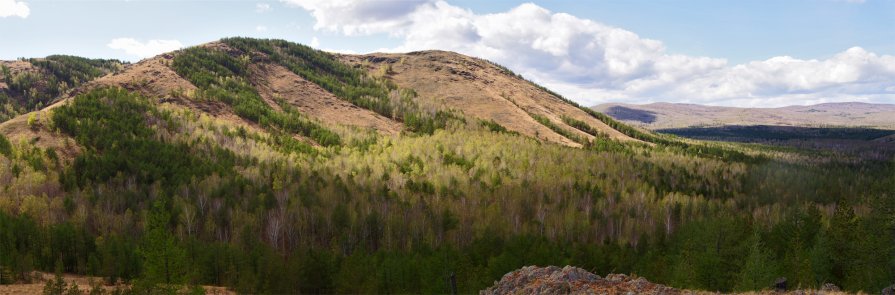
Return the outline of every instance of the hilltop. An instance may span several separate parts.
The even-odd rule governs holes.
[[[345,62],[345,66],[369,72],[369,76],[395,85],[377,85],[386,96],[412,96],[414,107],[426,112],[447,112],[476,121],[493,123],[502,128],[544,141],[579,147],[598,136],[624,141],[639,141],[614,129],[583,108],[515,75],[504,68],[487,61],[450,52],[430,51],[401,54],[339,55],[331,62]],[[246,72],[242,73],[249,87],[259,94],[265,105],[278,111],[282,106],[278,99],[285,98],[285,104],[327,126],[352,126],[371,129],[384,134],[397,134],[404,130],[402,115],[390,110],[377,110],[368,106],[358,105],[322,87],[327,85],[309,81],[299,72],[288,70],[289,63],[273,61],[270,54],[256,50],[240,50],[220,41],[197,46],[205,51],[223,53],[235,58],[249,58],[244,65]],[[176,53],[168,53],[133,64],[124,64],[101,60],[77,60],[82,63],[101,64],[72,85],[45,92],[39,102],[23,109],[39,108],[37,115],[49,116],[51,107],[41,112],[42,105],[49,105],[99,87],[120,87],[137,92],[151,99],[184,107],[238,124],[253,125],[220,103],[201,101],[189,96],[197,90],[196,85],[176,73],[171,64]],[[43,73],[31,63],[60,58],[51,58],[4,62],[10,70],[9,79],[17,81]],[[28,132],[23,127],[27,116],[14,117],[18,111],[1,127],[0,131],[14,139],[39,136],[40,131]],[[16,88],[0,84],[0,90],[16,94],[18,88],[39,84],[38,90],[58,83],[43,81]],[[358,75],[358,72],[333,74]]]

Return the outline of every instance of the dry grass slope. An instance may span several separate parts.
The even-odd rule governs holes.
[[[335,125],[340,124],[374,129],[383,134],[398,134],[402,129],[402,124],[373,112],[359,107],[339,98],[313,83],[306,80],[278,64],[253,64],[252,69],[255,86],[261,96],[276,108],[275,98],[282,98],[289,104],[295,107],[303,114],[327,124]]]
[[[546,141],[572,146],[581,145],[557,133],[533,119],[529,114],[546,117],[555,124],[582,138],[592,139],[592,136],[565,124],[560,117],[564,115],[585,122],[612,138],[625,141],[633,139],[615,130],[577,108],[542,90],[528,82],[505,72],[501,69],[485,61],[451,52],[439,51],[424,51],[404,54],[339,55],[343,61],[363,67],[375,75],[385,75],[402,87],[415,89],[426,103],[442,106],[460,111],[469,116],[485,120],[493,120],[510,130]]]

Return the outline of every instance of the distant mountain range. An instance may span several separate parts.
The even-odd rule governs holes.
[[[854,102],[828,103],[805,106],[792,106],[777,108],[747,108],[708,106],[692,104],[668,103],[656,103],[641,105],[614,103],[602,104],[592,108],[597,111],[602,112],[624,122],[653,130],[675,128],[728,126],[732,125],[749,126],[761,125],[782,126],[817,127],[862,127],[888,129],[895,129],[895,104],[877,104]]]

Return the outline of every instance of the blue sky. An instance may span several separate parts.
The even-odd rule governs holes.
[[[895,0],[873,0],[673,1],[669,0],[561,1],[378,0],[188,1],[94,1],[0,0],[0,59],[66,54],[135,61],[177,47],[195,45],[228,36],[279,38],[313,45],[321,49],[350,52],[397,51],[424,49],[447,49],[494,60],[585,105],[613,101],[640,103],[665,101],[747,106],[771,106],[839,101],[895,102],[895,16]]]

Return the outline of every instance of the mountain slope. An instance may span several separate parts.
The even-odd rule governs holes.
[[[638,141],[610,127],[576,107],[546,91],[498,66],[486,61],[450,52],[438,51],[423,51],[403,54],[340,55],[341,60],[367,69],[371,74],[384,76],[403,87],[414,89],[427,104],[458,110],[467,115],[485,120],[492,120],[510,130],[532,137],[573,146],[580,146],[582,142],[567,137],[546,125],[553,124],[575,137],[591,140],[595,136],[566,124],[569,118],[583,122],[607,137],[623,141]],[[538,121],[545,118],[551,123],[544,124]]]
[[[282,98],[289,104],[294,106],[301,112],[328,124],[341,124],[373,129],[386,134],[398,134],[402,129],[401,124],[371,111],[360,108],[335,96],[319,86],[306,80],[282,66],[274,64],[259,64],[252,67],[254,82],[262,97],[269,101],[274,101],[278,98]]]
[[[656,103],[643,105],[621,104],[611,103],[596,106],[592,109],[602,112],[627,123],[655,130],[656,129],[718,126],[729,125],[762,125],[812,127],[834,126],[841,127],[867,127],[887,129],[895,129],[895,105],[885,104],[853,103],[829,103],[806,106],[792,106],[777,108],[745,108],[706,106],[690,104]]]

